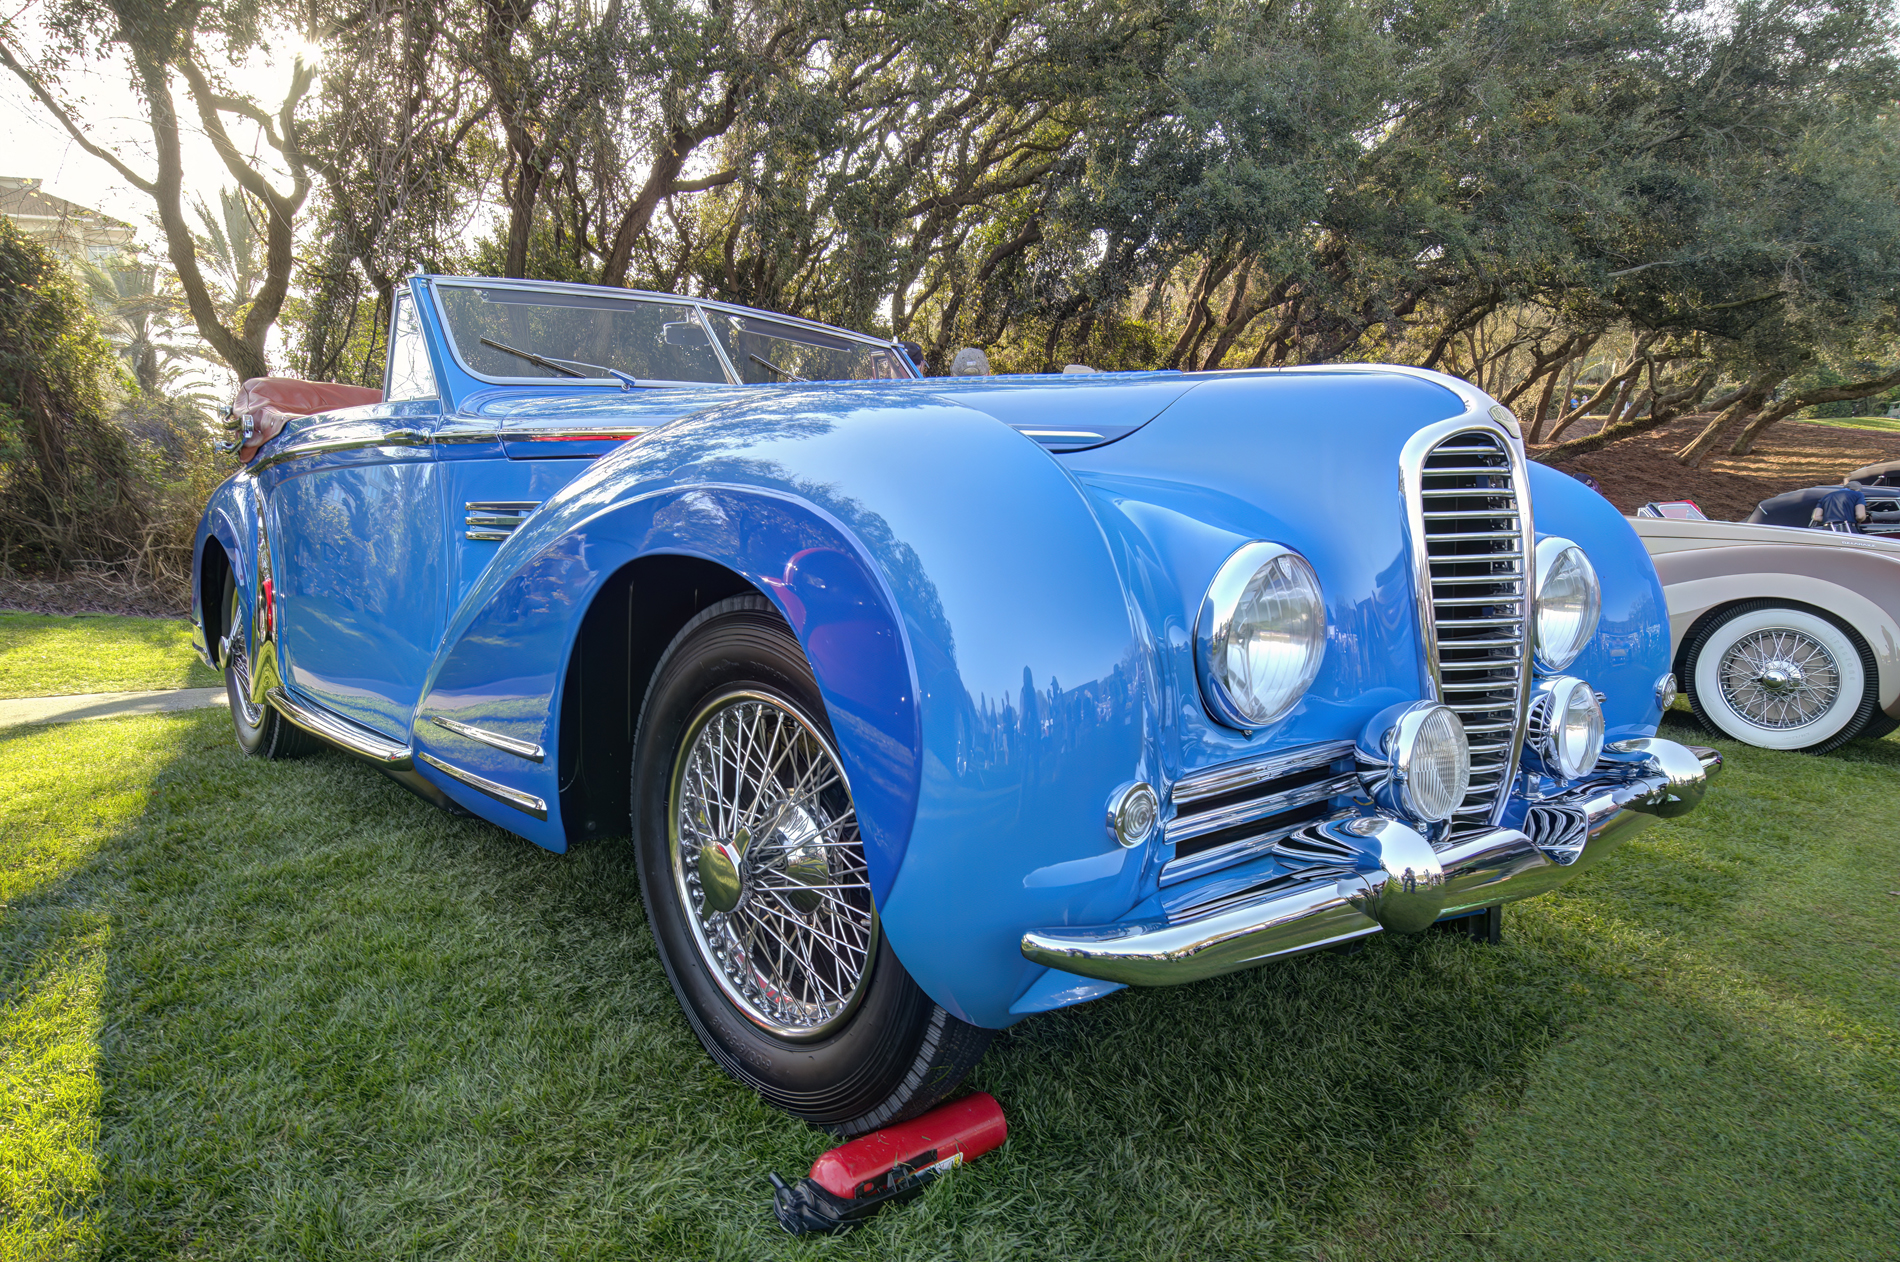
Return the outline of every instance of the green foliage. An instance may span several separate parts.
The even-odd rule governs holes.
[[[0,565],[58,571],[80,562],[119,559],[140,541],[149,514],[141,493],[138,453],[109,418],[130,384],[110,346],[100,334],[89,303],[75,278],[45,249],[19,232],[10,221],[0,221]]]

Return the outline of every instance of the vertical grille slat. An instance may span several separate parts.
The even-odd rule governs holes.
[[[1439,697],[1459,715],[1472,739],[1472,783],[1453,819],[1452,839],[1488,826],[1501,795],[1507,792],[1526,698],[1525,640],[1529,589],[1517,462],[1503,435],[1483,430],[1455,433],[1428,450],[1409,489],[1416,497],[1415,520],[1423,529],[1415,540],[1420,581],[1430,585],[1420,606],[1430,605],[1427,652],[1435,669]]]

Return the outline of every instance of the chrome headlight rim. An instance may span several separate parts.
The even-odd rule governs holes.
[[[1427,823],[1441,823],[1452,818],[1468,793],[1470,773],[1469,743],[1461,719],[1455,711],[1440,703],[1422,702],[1405,711],[1393,728],[1391,751],[1393,777],[1402,809],[1413,819]],[[1454,789],[1443,804],[1426,801],[1417,774],[1427,753],[1422,747],[1426,737],[1448,724],[1453,735],[1458,769]]]
[[[1605,746],[1606,726],[1597,694],[1587,682],[1574,676],[1559,675],[1538,682],[1530,705],[1525,744],[1526,760],[1536,770],[1568,784],[1593,772]],[[1586,740],[1582,746],[1573,746],[1568,740],[1568,715],[1574,710],[1594,717],[1594,724],[1586,723]]]
[[[1141,846],[1155,835],[1159,825],[1160,807],[1158,795],[1147,782],[1135,781],[1122,786],[1111,795],[1106,820],[1109,836],[1125,850]]]
[[[1553,673],[1560,672],[1576,661],[1595,635],[1601,617],[1601,582],[1587,554],[1581,546],[1566,538],[1551,536],[1538,542],[1534,552],[1535,588],[1531,611],[1533,656],[1538,669]],[[1581,565],[1587,592],[1586,611],[1569,643],[1562,645],[1549,645],[1545,631],[1544,604],[1549,579],[1572,553]]]
[[[1203,703],[1210,715],[1223,724],[1249,733],[1273,724],[1290,712],[1311,687],[1325,653],[1326,629],[1323,592],[1314,568],[1300,553],[1283,545],[1265,541],[1252,541],[1236,549],[1222,562],[1204,595],[1196,622],[1195,657]],[[1233,637],[1242,599],[1255,578],[1275,564],[1283,564],[1309,587],[1318,633],[1297,679],[1274,706],[1250,705],[1247,699],[1237,696],[1220,664]]]
[[[1439,701],[1422,700],[1390,706],[1369,720],[1356,743],[1355,754],[1361,769],[1361,780],[1378,806],[1424,826],[1452,820],[1468,795],[1471,769],[1469,746],[1460,715]],[[1442,739],[1447,729],[1455,745],[1455,773],[1442,801],[1433,802],[1423,797],[1428,785],[1419,776],[1425,760],[1437,752],[1427,747],[1427,740]],[[1446,788],[1441,777],[1437,778],[1440,788]]]

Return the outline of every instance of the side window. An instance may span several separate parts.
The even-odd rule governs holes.
[[[398,294],[390,341],[389,360],[384,399],[388,402],[436,398],[437,389],[421,326],[410,295],[406,291]]]

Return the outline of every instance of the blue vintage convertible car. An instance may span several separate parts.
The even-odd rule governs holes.
[[[1674,691],[1664,598],[1642,544],[1613,506],[1576,481],[1528,462],[1512,415],[1462,380],[1396,367],[922,379],[893,342],[717,302],[548,283],[417,276],[399,294],[382,401],[289,418],[210,499],[199,534],[195,592],[200,651],[226,674],[239,743],[269,758],[324,742],[360,757],[421,796],[561,852],[581,838],[627,836],[660,954],[692,1028],[721,1066],[786,1111],[849,1135],[919,1112],[951,1091],[1001,1026],[1129,986],[1183,983],[1387,931],[1415,932],[1551,889],[1597,863],[1650,819],[1691,808],[1720,759],[1655,736]]]

